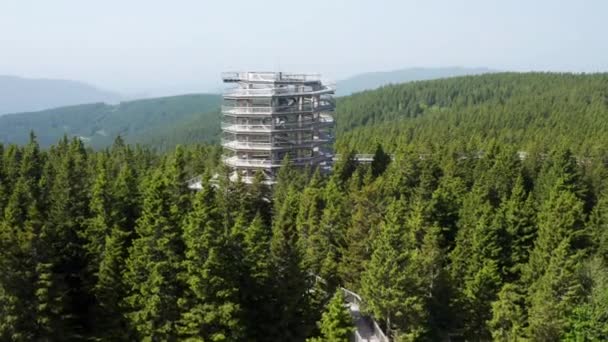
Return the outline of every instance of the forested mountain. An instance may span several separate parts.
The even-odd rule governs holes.
[[[73,105],[99,102],[114,103],[120,101],[121,96],[115,93],[98,89],[86,83],[68,80],[46,79],[33,79],[10,76],[0,75],[0,115],[10,113],[28,112]]]
[[[76,340],[125,341],[348,341],[352,326],[337,286],[350,288],[364,297],[362,309],[374,316],[394,341],[441,341],[448,335],[470,341],[603,341],[608,339],[608,186],[605,136],[608,120],[608,75],[499,74],[391,86],[340,100],[337,131],[342,157],[330,174],[294,169],[287,158],[272,189],[263,184],[261,176],[251,185],[228,181],[228,172],[221,166],[219,146],[194,144],[159,153],[117,139],[110,148],[96,151],[86,148],[80,139],[61,139],[49,149],[41,149],[33,135],[25,146],[4,145],[0,151],[0,341]],[[372,164],[357,164],[353,158],[356,149],[375,152]],[[185,180],[202,173],[202,191],[189,191]]]
[[[386,85],[403,83],[415,81],[439,79],[458,76],[482,74],[496,72],[486,68],[443,67],[445,68],[411,68],[389,71],[364,73],[355,75],[337,82],[337,87],[336,96],[346,96],[358,92],[375,89]]]
[[[167,144],[175,145],[175,136],[180,136],[177,142],[192,141],[214,141],[219,133],[219,108],[221,96],[213,94],[189,95],[123,102],[117,105],[110,105],[101,103],[64,107],[37,112],[0,116],[0,141],[7,143],[26,143],[31,129],[37,133],[41,145],[45,147],[55,142],[64,135],[79,137],[89,146],[98,147],[109,146],[119,134],[132,143],[152,143],[157,147],[163,147]]]
[[[608,141],[608,109],[608,74],[594,74],[586,75],[547,73],[500,73],[477,76],[470,76],[389,86],[339,99],[337,106],[337,134],[340,148],[347,146],[362,152],[372,152],[377,141],[391,151],[408,146],[422,146],[429,143],[446,146],[451,145],[475,149],[492,141],[501,144],[514,144],[519,150],[549,149],[557,144],[568,147],[583,155],[593,155],[606,156]]]

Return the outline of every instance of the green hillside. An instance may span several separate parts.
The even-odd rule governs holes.
[[[389,71],[361,73],[337,82],[336,96],[346,96],[358,92],[375,89],[379,87],[391,84],[397,84],[415,81],[440,79],[444,78],[471,75],[476,75],[495,72],[494,70],[483,68],[442,67],[444,68],[409,68]]]
[[[197,137],[199,142],[212,140],[216,137],[219,130],[219,118],[217,111],[221,101],[221,96],[212,94],[188,95],[123,102],[117,105],[109,105],[101,103],[64,107],[37,112],[14,114],[7,115],[0,117],[0,142],[22,144],[27,142],[29,131],[33,130],[37,135],[42,146],[47,146],[55,142],[64,135],[81,137],[88,145],[95,147],[101,147],[109,145],[118,134],[124,136],[126,141],[135,143],[157,141],[157,135],[167,133],[170,137],[176,126],[185,123],[197,123],[186,128],[191,129],[196,126],[197,131],[206,133]]]
[[[499,73],[393,85],[339,99],[337,114],[337,133],[340,147],[350,147],[362,152],[372,151],[377,140],[390,150],[406,146],[420,145],[427,143],[442,146],[449,145],[462,147],[479,145],[492,141],[517,145],[521,149],[541,148],[548,149],[558,143],[584,153],[605,153],[608,141],[608,74],[594,74],[586,75],[543,73]]]

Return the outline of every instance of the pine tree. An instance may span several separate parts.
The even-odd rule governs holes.
[[[257,215],[246,229],[243,238],[243,262],[245,270],[243,284],[240,288],[242,295],[242,304],[247,326],[247,335],[253,340],[264,341],[272,336],[274,321],[270,318],[274,317],[273,297],[274,273],[273,266],[269,257],[270,242],[272,234],[272,230],[263,221],[260,215]]]
[[[28,222],[30,214],[29,210],[33,210],[33,200],[30,195],[25,177],[20,177],[7,206],[4,219],[0,223],[0,303],[3,303],[0,318],[0,336],[6,336],[8,340],[24,341],[30,339],[36,332],[35,326],[32,325],[34,308],[32,283],[35,279],[35,267],[37,259],[35,257],[35,246],[37,234],[36,227]]]
[[[373,177],[377,177],[384,173],[391,161],[391,156],[385,152],[380,143],[378,142],[371,165],[371,170]]]
[[[171,201],[176,198],[168,180],[164,177],[162,169],[157,169],[145,186],[144,198],[141,217],[137,220],[136,235],[127,260],[127,271],[125,275],[125,282],[129,295],[125,300],[127,315],[131,325],[142,340],[176,340],[178,335],[177,330],[177,325],[180,315],[178,300],[182,295],[184,285],[179,280],[183,258],[183,244],[180,227],[175,221],[175,212],[176,204]]]
[[[584,215],[583,202],[570,190],[571,188],[568,184],[564,184],[563,180],[558,180],[552,190],[547,201],[543,203],[537,219],[538,231],[538,235],[529,259],[529,264],[526,271],[526,279],[529,283],[535,281],[547,268],[551,260],[553,253],[564,240],[567,240],[573,252],[577,249],[587,247],[586,242],[586,233],[584,223]]]
[[[332,179],[328,183],[325,189],[325,205],[320,223],[320,232],[326,246],[324,249],[325,253],[320,271],[320,275],[327,281],[335,284],[339,283],[339,279],[338,266],[341,261],[342,255],[346,247],[345,236],[347,228],[349,224],[348,218],[350,211],[349,203],[343,192],[336,183]]]
[[[122,302],[125,298],[127,294],[127,289],[122,276],[125,270],[125,263],[127,255],[127,247],[130,233],[124,231],[115,225],[111,230],[110,234],[105,237],[103,258],[101,260],[98,268],[97,281],[93,289],[100,308],[97,325],[97,334],[101,336],[105,339],[116,341],[126,341],[132,338],[129,326],[123,315]]]
[[[341,290],[337,290],[328,304],[324,312],[323,312],[321,320],[317,323],[320,329],[321,337],[306,339],[310,342],[347,342],[351,340],[354,329],[352,318],[349,311],[346,306],[344,296]]]
[[[180,331],[182,338],[216,341],[236,341],[243,335],[243,326],[241,320],[241,309],[239,301],[238,279],[239,275],[234,263],[231,259],[228,232],[223,230],[217,210],[213,188],[207,181],[203,184],[203,189],[196,196],[192,212],[188,217],[186,226],[184,230],[184,239],[186,247],[184,264],[185,272],[184,278],[188,288],[180,302],[183,311],[180,322]]]
[[[302,254],[298,247],[298,234],[296,226],[297,211],[299,198],[295,186],[290,186],[283,201],[280,209],[273,223],[273,232],[270,247],[270,252],[274,271],[275,287],[274,291],[277,304],[275,311],[275,331],[271,338],[278,340],[301,341],[305,339],[314,322],[308,322],[307,318],[310,314],[309,301],[310,276],[301,268]]]
[[[523,181],[523,177],[518,177],[508,199],[502,203],[497,213],[495,223],[498,227],[506,233],[502,243],[503,251],[502,259],[506,261],[504,271],[506,279],[509,283],[520,279],[522,270],[528,261],[530,251],[533,247],[534,240],[536,236],[535,217],[536,213],[534,207],[532,197],[525,192]]]
[[[489,200],[489,190],[484,181],[480,180],[465,199],[460,215],[459,228],[455,247],[450,256],[451,262],[451,276],[457,287],[458,295],[454,300],[453,307],[462,313],[458,316],[463,318],[462,326],[466,335],[473,338],[488,338],[489,334],[486,323],[491,317],[491,302],[496,299],[497,294],[502,286],[501,268],[504,263],[501,242],[504,238],[505,233],[494,225],[494,210]]]
[[[492,303],[492,318],[488,323],[492,335],[492,339],[498,341],[516,341],[524,337],[527,320],[525,309],[525,290],[518,284],[506,283],[498,294],[497,300]]]
[[[584,265],[584,279],[589,283],[587,291],[588,293],[586,301],[577,305],[572,311],[567,319],[567,327],[564,339],[566,341],[603,341],[608,339],[608,274],[605,261],[600,257],[593,257]]]
[[[81,236],[85,229],[86,223],[90,215],[88,206],[89,200],[89,182],[87,162],[88,155],[80,139],[73,139],[67,146],[67,150],[60,155],[55,174],[55,178],[50,191],[50,199],[49,218],[43,229],[48,233],[45,240],[51,247],[49,258],[45,263],[51,263],[53,272],[60,278],[52,284],[60,288],[65,287],[70,289],[69,296],[64,297],[65,307],[64,317],[68,331],[64,332],[66,336],[79,335],[88,328],[86,316],[92,302],[92,296],[86,285],[86,273],[85,252]]]
[[[433,193],[431,197],[429,209],[432,221],[437,223],[442,230],[443,240],[447,249],[453,250],[457,233],[457,224],[459,220],[459,214],[466,189],[464,182],[460,178],[451,176],[444,176],[439,182],[437,189]]]
[[[255,172],[255,175],[252,184],[247,189],[247,194],[246,203],[248,204],[247,213],[248,219],[252,220],[256,215],[260,215],[264,223],[269,224],[271,215],[271,191],[269,187],[265,182],[265,177],[262,171]]]
[[[578,276],[581,265],[580,255],[572,253],[569,239],[565,238],[551,253],[552,257],[546,269],[538,279],[531,285],[529,296],[528,323],[529,321],[528,334],[531,339],[538,341],[553,341],[562,339],[566,331],[567,323],[567,317],[572,314],[577,304],[581,302],[583,294],[583,289]]]
[[[311,179],[307,187],[305,188],[299,201],[299,206],[296,220],[296,224],[298,231],[298,247],[304,254],[302,267],[309,269],[319,275],[323,258],[321,254],[326,251],[321,245],[320,236],[320,223],[325,204],[320,175],[316,172]]]
[[[382,221],[383,209],[379,192],[375,184],[370,184],[362,188],[360,192],[349,194],[353,207],[351,217],[351,221],[347,228],[345,235],[346,249],[343,254],[342,261],[339,266],[340,277],[344,282],[344,286],[355,291],[359,291],[361,276],[365,269],[371,257],[372,249],[372,242],[378,234],[378,227]]]
[[[127,290],[122,276],[126,270],[125,264],[133,236],[135,221],[137,214],[137,206],[136,201],[137,193],[135,180],[129,164],[125,163],[120,170],[118,175],[114,182],[102,186],[104,176],[100,173],[93,188],[92,212],[100,213],[91,220],[102,223],[101,227],[106,227],[107,231],[103,232],[102,252],[98,263],[90,265],[96,268],[95,276],[96,280],[93,290],[97,301],[100,318],[96,320],[96,334],[103,339],[122,341],[132,339],[128,324],[124,317],[121,305],[127,294]],[[101,193],[108,197],[109,202],[104,202],[96,199],[96,189],[104,189]],[[106,192],[111,191],[111,196]],[[112,189],[107,189],[108,185]]]
[[[588,201],[588,190],[581,173],[581,169],[577,165],[576,159],[571,150],[557,147],[545,159],[538,177],[535,188],[535,196],[541,204],[549,198],[556,183],[561,183],[563,188],[572,192],[580,199],[584,201]]]
[[[605,192],[600,195],[598,202],[593,209],[590,215],[588,226],[591,240],[595,242],[595,249],[598,255],[603,258],[604,262],[608,263],[608,192]]]
[[[22,150],[15,145],[9,145],[4,151],[4,160],[3,164],[5,181],[5,190],[7,194],[11,194],[13,191],[13,187],[16,183],[20,175],[21,167]]]
[[[402,314],[406,296],[408,281],[405,269],[408,265],[410,251],[406,243],[404,222],[407,208],[403,200],[395,200],[389,207],[381,232],[374,242],[371,259],[361,280],[362,296],[367,299],[368,308],[375,317],[386,321],[388,333],[392,328],[392,321],[397,319]]]
[[[85,230],[81,234],[85,241],[85,247],[88,258],[88,264],[89,272],[92,278],[96,274],[104,252],[106,236],[108,236],[113,223],[111,215],[112,213],[112,204],[114,200],[111,193],[111,185],[108,179],[108,172],[106,168],[107,158],[103,153],[97,161],[97,175],[91,191],[90,210],[93,218],[89,219]],[[94,285],[96,279],[91,279]]]
[[[350,178],[353,174],[357,168],[357,164],[355,158],[357,153],[353,150],[349,150],[341,155],[340,159],[334,166],[333,177],[335,177],[340,184],[345,184]]]
[[[528,301],[528,320],[529,324],[528,333],[531,338],[538,340],[553,340],[562,338],[565,331],[566,318],[571,312],[583,295],[580,278],[576,275],[580,272],[582,254],[586,247],[585,240],[583,203],[562,180],[558,180],[538,215],[538,236],[523,278],[529,286]]]
[[[173,156],[167,170],[168,176],[168,181],[169,193],[172,205],[171,209],[172,221],[176,224],[182,224],[186,213],[190,207],[190,197],[191,195],[187,185],[188,176],[186,172],[186,153],[183,147],[178,145],[176,148]]]

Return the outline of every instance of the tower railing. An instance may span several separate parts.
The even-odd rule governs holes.
[[[285,142],[262,142],[240,141],[235,140],[223,139],[221,145],[227,148],[236,150],[240,149],[259,150],[287,149],[296,148],[311,148],[328,143],[331,140],[327,139],[315,139],[298,142],[287,141]]]
[[[233,167],[263,167],[261,168],[280,167],[282,164],[282,160],[275,160],[271,158],[264,159],[244,158],[240,158],[236,156],[231,156],[227,157],[224,157],[223,161],[227,165]],[[331,158],[327,156],[312,156],[310,157],[306,157],[294,158],[290,159],[290,162],[295,165],[309,164],[325,160],[329,160]]]
[[[319,104],[316,108],[311,104],[305,104],[301,106],[296,105],[284,106],[236,106],[224,105],[221,107],[222,113],[235,116],[242,115],[264,115],[279,114],[309,113],[315,111],[333,111],[333,105],[329,104]]]
[[[279,81],[288,82],[316,82],[321,80],[320,74],[289,73],[275,72],[223,72],[221,76],[223,80],[228,82],[233,81],[256,82],[275,82]]]
[[[258,88],[244,88],[238,87],[227,89],[224,94],[225,97],[266,97],[280,95],[295,95],[293,96],[301,95],[326,94],[334,92],[334,88],[324,85],[318,88],[308,87],[280,87]]]
[[[221,128],[226,131],[247,133],[246,132],[275,132],[294,130],[311,130],[317,128],[322,129],[334,123],[328,118],[319,118],[319,120],[307,120],[296,122],[267,124],[243,124],[227,122],[221,122]]]

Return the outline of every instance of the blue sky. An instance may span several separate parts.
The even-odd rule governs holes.
[[[131,93],[175,88],[208,90],[216,86],[221,70],[268,70],[317,71],[333,79],[340,79],[356,73],[414,67],[465,66],[521,71],[541,70],[587,72],[608,71],[608,1],[598,0],[526,0],[454,0],[398,1],[334,0],[283,1],[133,0],[0,0],[0,74],[82,80],[104,88]]]

